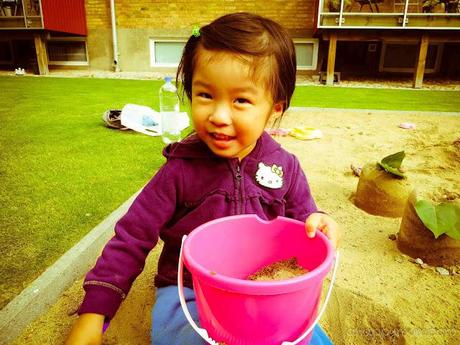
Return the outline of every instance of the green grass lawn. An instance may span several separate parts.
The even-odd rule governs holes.
[[[127,103],[143,104],[156,108],[158,89],[162,82],[91,79],[75,79],[19,77],[9,78],[0,78],[1,99],[0,99],[0,244],[2,255],[0,263],[0,308],[77,242],[90,230],[146,183],[163,162],[161,139],[131,132],[123,132],[106,128],[101,119],[102,112],[110,108],[120,108]]]
[[[325,107],[355,109],[373,109],[396,110],[428,111],[451,112],[460,112],[460,91],[417,90],[413,89],[390,89],[354,88],[315,86],[301,86],[296,88],[292,102],[293,107],[294,106]]]
[[[25,77],[0,77],[0,165],[0,245],[2,249],[2,259],[0,263],[0,308],[2,307],[109,214],[146,183],[164,161],[161,152],[163,146],[161,139],[131,132],[123,132],[106,128],[101,120],[102,113],[109,108],[121,108],[128,103],[147,105],[158,110],[158,90],[162,82],[157,81],[98,79],[85,78],[80,79]],[[307,86],[297,87],[292,106],[303,106],[376,109],[427,110],[434,111],[458,111],[460,107],[460,92],[444,91],[365,89]]]

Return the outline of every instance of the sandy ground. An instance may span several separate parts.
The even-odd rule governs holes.
[[[303,141],[290,137],[278,138],[283,146],[297,155],[308,176],[312,191],[319,207],[333,215],[342,226],[345,235],[340,246],[341,260],[337,280],[330,303],[321,324],[336,344],[457,344],[460,337],[460,296],[458,267],[447,267],[452,273],[448,276],[441,276],[433,267],[423,268],[398,251],[395,241],[388,237],[398,232],[401,219],[372,216],[357,208],[352,201],[359,179],[351,173],[350,164],[359,165],[379,160],[389,154],[405,149],[407,155],[403,163],[410,182],[424,193],[460,193],[460,148],[452,144],[460,135],[460,116],[406,112],[321,110],[315,109],[286,114],[281,127],[308,126],[320,129],[325,134],[321,140]],[[149,343],[150,309],[154,299],[152,280],[160,248],[156,248],[150,255],[146,269],[136,282],[105,336],[103,344],[145,344]],[[61,344],[76,317],[75,313],[82,298],[81,279],[72,286],[48,312],[28,327],[14,344]],[[414,122],[418,127],[414,130],[405,130],[398,127],[401,122]]]

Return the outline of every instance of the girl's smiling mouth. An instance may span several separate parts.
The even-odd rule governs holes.
[[[236,137],[226,135],[221,133],[212,132],[208,134],[215,140],[218,141],[222,141],[224,142],[229,141],[235,138]]]

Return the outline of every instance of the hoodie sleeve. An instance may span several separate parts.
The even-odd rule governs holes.
[[[106,245],[92,270],[86,275],[84,286],[86,293],[78,313],[95,313],[103,315],[111,319],[115,314],[120,304],[127,294],[133,282],[142,271],[144,267],[146,257],[150,251],[157,243],[160,229],[167,223],[174,213],[177,199],[179,180],[177,172],[181,169],[173,169],[170,164],[166,163],[151,180],[137,197],[128,211],[115,225],[115,235]]]
[[[294,156],[293,173],[291,183],[286,198],[286,208],[285,212],[286,216],[304,222],[311,213],[318,212],[318,210],[310,190],[309,184],[297,158]]]

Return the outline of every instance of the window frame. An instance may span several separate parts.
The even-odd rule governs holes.
[[[302,44],[303,43],[311,43],[313,44],[312,61],[312,65],[310,66],[301,66],[297,65],[297,70],[316,70],[317,68],[318,59],[319,43],[319,39],[311,38],[294,38],[293,41],[295,46],[298,43]]]
[[[384,67],[386,48],[387,50],[387,45],[412,45],[416,47],[419,45],[419,42],[413,41],[406,42],[400,41],[382,41],[382,47],[380,55],[379,64],[379,72],[392,72],[413,73],[416,67],[415,64],[412,68],[402,67]],[[430,74],[439,72],[440,66],[442,61],[442,55],[444,47],[444,44],[440,42],[430,42],[429,45],[433,45],[438,46],[435,61],[434,68],[425,68],[424,73]]]
[[[85,47],[85,49],[86,61],[69,61],[51,60],[48,56],[48,64],[54,66],[89,66],[89,62],[88,47],[87,42],[85,37],[50,37],[47,42],[83,42]],[[48,54],[49,56],[49,52],[48,50]]]
[[[179,63],[159,63],[155,61],[156,52],[156,48],[155,44],[158,42],[166,42],[179,43],[183,43],[185,47],[185,45],[187,41],[187,39],[183,38],[151,38],[149,39],[150,61],[150,67],[178,67]]]

